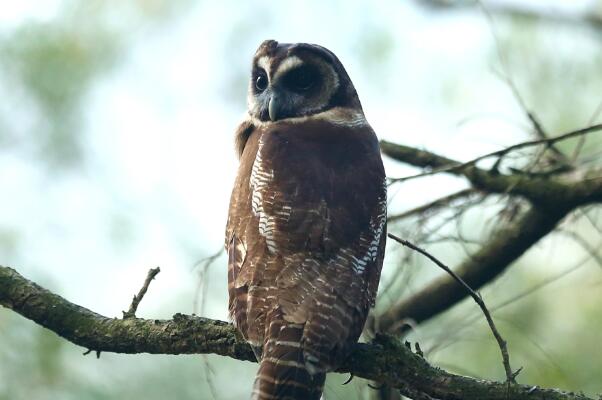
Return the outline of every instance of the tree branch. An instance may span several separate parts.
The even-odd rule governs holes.
[[[520,218],[495,232],[489,242],[455,269],[456,274],[472,288],[477,290],[492,280],[504,271],[526,251],[538,241],[552,231],[556,226],[566,215],[570,209],[559,207],[555,209],[542,209],[533,207]],[[410,320],[420,323],[446,310],[465,298],[468,294],[455,280],[447,275],[438,278],[412,296],[403,300],[378,317],[378,325],[379,329],[386,332],[403,328],[399,321]]]
[[[427,151],[385,141],[381,141],[381,149],[384,154],[396,160],[421,168],[428,169],[425,172],[396,180],[400,181],[443,172],[466,177],[474,189],[487,193],[517,195],[525,198],[531,202],[532,208],[519,219],[498,230],[490,241],[457,268],[458,275],[471,287],[477,290],[500,274],[541,238],[552,232],[558,223],[571,211],[581,206],[593,203],[602,203],[602,176],[583,177],[583,173],[575,174],[571,177],[553,178],[545,176],[534,176],[517,173],[502,175],[496,170],[488,171],[478,167],[477,162],[488,157],[501,157],[514,150],[537,145],[551,145],[560,141],[585,135],[592,132],[602,130],[602,125],[599,124],[576,130],[554,137],[523,142],[476,158],[466,162],[461,162]],[[456,282],[448,276],[442,276],[411,297],[401,301],[378,318],[378,328],[384,331],[395,331],[408,328],[403,324],[409,320],[419,323],[449,308],[466,297],[466,294]]]
[[[506,381],[509,383],[516,383],[515,378],[522,369],[522,367],[516,371],[512,370],[506,341],[501,335],[494,322],[492,317],[483,300],[480,294],[476,292],[453,271],[450,268],[435,257],[423,249],[406,240],[400,238],[390,233],[389,232],[388,237],[399,243],[416,251],[425,256],[450,275],[457,283],[461,285],[464,289],[473,299],[481,309],[498,344],[502,356],[503,364],[506,374]]]
[[[108,318],[72,303],[26,279],[11,268],[0,266],[0,304],[51,330],[74,344],[99,351],[124,353],[189,354],[212,353],[248,361],[254,361],[253,352],[247,343],[236,333],[236,329],[228,323],[199,317],[176,314],[172,320],[124,319]],[[474,400],[487,398],[493,400],[594,400],[584,395],[525,385],[510,385],[506,383],[479,380],[452,374],[432,366],[421,357],[414,354],[399,341],[389,336],[379,335],[372,344],[356,344],[350,356],[337,372],[350,372],[356,376],[380,382],[396,388],[408,388],[442,400]]]
[[[139,304],[143,298],[146,293],[151,282],[156,276],[160,272],[160,268],[158,266],[157,268],[153,268],[148,271],[147,276],[143,284],[137,295],[134,295],[132,302],[127,312],[123,312],[123,318],[136,318],[135,314],[137,310]]]
[[[172,320],[152,320],[135,318],[127,319],[109,318],[72,303],[26,279],[12,269],[0,266],[0,305],[13,310],[75,344],[92,350],[132,354],[136,353],[171,354],[210,353],[225,355],[244,360],[255,360],[255,356],[246,343],[236,339],[233,328],[229,323],[176,314]]]
[[[571,204],[572,208],[594,202],[602,202],[602,176],[586,180],[570,181],[539,176],[530,176],[522,174],[503,175],[496,172],[484,170],[474,165],[477,161],[490,156],[498,156],[504,154],[509,149],[517,149],[520,144],[476,158],[467,162],[461,162],[427,151],[385,141],[380,141],[381,149],[384,154],[394,159],[417,167],[431,169],[426,172],[403,178],[391,180],[394,182],[441,173],[447,173],[466,177],[475,188],[491,193],[510,194],[522,196],[534,203],[549,207],[555,207],[559,204],[566,205]],[[602,129],[602,125],[587,128],[569,133],[561,136],[573,135],[583,132],[588,129]],[[530,141],[523,144],[538,143],[542,141]]]
[[[572,138],[586,135],[593,132],[598,132],[602,131],[602,124],[597,124],[566,133],[552,138],[544,138],[522,142],[507,147],[502,149],[479,156],[466,162],[460,162],[444,158],[433,154],[430,160],[437,159],[448,162],[442,165],[432,166],[434,169],[423,173],[401,178],[393,179],[393,181],[404,181],[443,172],[458,173],[466,176],[466,170],[470,167],[474,166],[480,161],[488,158],[497,157],[502,157],[514,151],[529,147],[540,145],[545,145],[549,147],[558,142]],[[392,143],[384,141],[380,145],[384,144],[387,149],[391,148]]]
[[[387,222],[395,222],[415,215],[419,215],[445,207],[449,207],[458,200],[467,198],[479,192],[474,189],[470,188],[468,189],[464,189],[446,196],[440,198],[428,203],[395,215],[388,216]]]

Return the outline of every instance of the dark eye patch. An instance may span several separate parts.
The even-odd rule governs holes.
[[[289,89],[298,92],[305,92],[315,87],[319,86],[321,80],[319,72],[315,67],[309,66],[300,66],[289,71],[283,78],[283,85]]]
[[[268,84],[268,78],[266,72],[261,68],[255,68],[252,76],[254,87],[255,92],[258,93],[262,92],[267,88]]]

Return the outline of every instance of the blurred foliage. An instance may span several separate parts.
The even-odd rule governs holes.
[[[74,0],[63,2],[57,17],[47,21],[26,22],[7,37],[0,39],[0,71],[14,87],[7,88],[14,94],[13,100],[9,99],[8,112],[1,116],[0,142],[5,144],[4,149],[18,147],[34,158],[45,161],[49,167],[78,167],[85,157],[83,121],[85,98],[95,83],[117,63],[124,59],[124,50],[136,39],[136,33],[155,24],[165,22],[181,12],[190,1],[146,0],[112,3],[100,0]],[[18,107],[24,103],[30,103],[32,110],[27,114],[26,130],[18,128],[24,121],[9,121],[19,116]]]
[[[251,48],[256,48],[263,40],[276,39],[271,37],[261,37],[258,33],[260,27],[271,27],[274,23],[268,4],[246,2],[239,4],[239,12],[233,14],[230,28],[223,39],[223,43],[220,54],[224,61],[224,65],[244,65],[249,67],[243,69],[233,68],[222,71],[224,78],[224,88],[223,93],[225,100],[237,105],[240,109],[241,114],[246,108],[246,103],[242,99],[246,100],[249,76],[249,72],[251,68],[251,64],[247,50]],[[261,18],[249,18],[248,15],[261,15]]]
[[[500,277],[481,291],[501,333],[508,343],[513,368],[524,367],[518,378],[519,383],[536,383],[541,386],[556,387],[568,390],[581,390],[592,395],[600,391],[598,376],[602,370],[602,351],[594,338],[602,327],[602,316],[598,310],[602,300],[600,265],[583,250],[579,252],[558,232],[545,239],[546,243],[561,243],[561,250],[545,248],[551,253],[546,256],[537,253],[539,245]],[[449,311],[422,324],[408,336],[408,340],[419,342],[428,360],[452,372],[488,379],[502,379],[503,369],[499,351],[491,332],[477,306],[470,298]],[[593,246],[599,244],[601,237],[599,229],[592,226],[592,222],[602,226],[600,215],[589,210],[589,217],[571,218],[560,228],[575,232]],[[486,205],[474,212],[475,221],[468,226],[477,227],[476,220],[491,220]],[[434,271],[435,265],[418,266],[413,263],[405,266],[404,274],[416,274],[423,268]],[[462,247],[459,243],[428,247],[436,254],[447,261],[445,250],[451,246]],[[556,263],[569,273],[563,274],[558,272]],[[480,235],[487,236],[487,229],[482,229]],[[546,263],[547,256],[556,261]],[[479,236],[478,228],[473,234]],[[391,291],[396,294],[395,286]]]
[[[187,400],[211,398],[211,392],[206,377],[208,372],[217,388],[229,386],[232,375],[218,373],[224,370],[236,375],[241,385],[251,386],[256,365],[216,356],[207,356],[213,372],[207,371],[199,356],[133,355],[102,353],[98,360],[93,352],[83,357],[83,350],[52,333],[5,309],[0,309],[0,400],[94,400],[135,399],[162,400],[168,398]],[[234,391],[230,394],[221,392],[218,398],[225,400],[238,400],[238,393]]]
[[[0,254],[2,254],[9,258],[14,257],[15,254],[20,251],[19,247],[18,232],[14,230],[8,229],[0,226]]]
[[[574,296],[575,286],[583,282],[584,278],[600,272],[592,262],[589,268],[584,269],[579,280],[574,277],[566,278],[533,293],[494,313],[498,327],[508,342],[512,364],[515,368],[525,367],[518,378],[519,383],[536,383],[541,386],[557,387],[569,390],[581,390],[592,395],[600,391],[599,376],[602,369],[602,349],[592,344],[598,341],[594,338],[602,328],[599,306],[602,302],[602,294],[599,288],[586,287],[581,289],[587,299],[583,304],[591,304],[588,310],[549,307],[550,298]],[[471,302],[466,301],[449,313],[427,323],[422,329],[434,335],[420,343],[427,354],[427,358],[456,373],[491,379],[500,379],[502,372],[501,357],[490,331]],[[530,273],[523,262],[519,262],[504,281],[493,285],[483,291],[483,296],[491,307],[501,298],[511,297],[517,292],[515,282],[529,278]],[[465,325],[467,315],[474,315],[473,324]],[[574,318],[579,313],[582,318]]]
[[[82,98],[87,92],[90,86],[102,71],[106,70],[115,59],[118,41],[116,37],[101,26],[94,26],[95,20],[89,21],[76,13],[66,17],[61,21],[24,27],[15,33],[14,40],[9,40],[2,50],[2,58],[8,72],[19,81],[29,97],[33,98],[39,111],[39,119],[35,130],[36,136],[27,139],[28,143],[32,144],[37,155],[47,160],[52,164],[69,166],[81,160],[83,156],[80,129]]]
[[[541,21],[528,18],[515,17],[501,20],[496,26],[501,33],[497,48],[492,50],[492,57],[497,59],[494,65],[500,75],[513,83],[529,111],[536,115],[549,137],[602,121],[602,96],[590,95],[602,92],[602,79],[596,79],[596,73],[602,63],[602,48],[599,41],[601,32],[592,31],[588,27],[556,26],[548,21]],[[587,145],[580,154],[584,157],[597,153],[602,149],[602,140],[599,135],[590,135],[594,138],[588,138]],[[559,146],[569,157],[581,139],[563,141]]]

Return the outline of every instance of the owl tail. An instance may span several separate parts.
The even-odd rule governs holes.
[[[325,373],[316,371],[315,367],[305,359],[301,345],[301,340],[303,332],[303,325],[289,323],[280,319],[271,321],[269,330],[264,347],[259,369],[254,384],[252,400],[319,400],[321,396],[325,379]]]

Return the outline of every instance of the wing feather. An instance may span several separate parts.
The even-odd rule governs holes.
[[[254,346],[260,346],[268,334],[269,315],[280,315],[287,323],[303,325],[301,345],[308,371],[321,372],[334,368],[346,354],[347,345],[355,342],[361,333],[369,308],[373,305],[378,286],[386,233],[386,193],[385,176],[375,135],[369,126],[339,127],[322,123],[284,124],[252,130],[244,129],[244,145],[239,173],[232,196],[227,232],[229,263],[230,313],[242,333]]]

